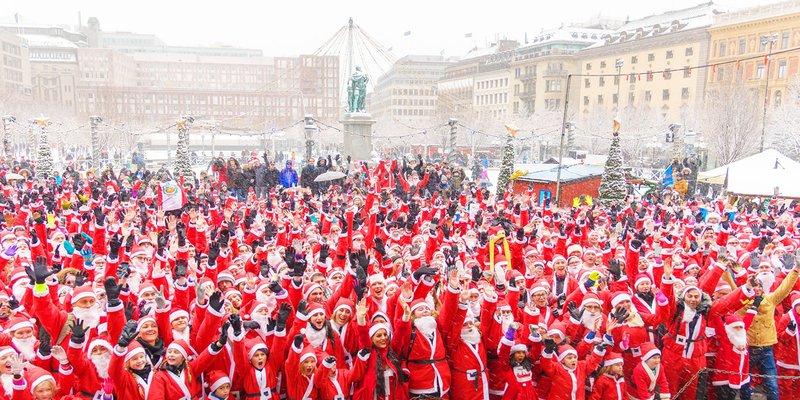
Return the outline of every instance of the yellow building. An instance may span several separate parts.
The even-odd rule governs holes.
[[[780,52],[800,46],[800,1],[794,0],[763,6],[755,7],[715,16],[710,30],[710,46],[709,63],[714,64],[727,62],[731,63],[714,67],[708,74],[708,89],[712,90],[734,84],[741,84],[756,91],[761,102],[765,100],[765,91],[768,85],[770,105],[778,105],[786,94],[787,86],[797,74],[800,52]],[[769,72],[765,67],[765,56],[771,51],[776,53],[769,60]],[[745,57],[754,59],[737,62]]]
[[[705,3],[694,7],[672,11],[628,22],[612,34],[604,36],[604,42],[587,48],[578,53],[581,64],[581,74],[605,74],[611,76],[601,77],[579,77],[577,82],[571,82],[580,91],[579,108],[583,116],[591,113],[612,114],[620,107],[658,116],[676,122],[684,122],[692,106],[703,98],[706,70],[688,68],[706,63],[708,55],[708,28],[711,24],[714,15],[722,12],[714,3]],[[665,73],[652,73],[664,69]]]

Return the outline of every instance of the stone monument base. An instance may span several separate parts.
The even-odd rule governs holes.
[[[353,160],[362,161],[366,161],[372,159],[372,128],[376,121],[372,118],[371,114],[363,112],[345,113],[343,120],[339,122],[342,123],[344,132],[343,134],[344,148],[343,157],[350,155]]]

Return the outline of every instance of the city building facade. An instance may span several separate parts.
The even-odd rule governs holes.
[[[428,56],[408,55],[396,61],[394,65],[382,76],[378,78],[373,92],[370,99],[371,106],[369,110],[375,119],[397,121],[410,124],[429,121],[433,118],[437,110],[437,91],[436,84],[444,75],[445,70],[451,63],[442,56]]]

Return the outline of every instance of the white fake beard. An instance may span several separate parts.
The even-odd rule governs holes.
[[[101,310],[99,304],[95,303],[95,305],[89,308],[73,307],[72,312],[76,319],[80,319],[83,321],[84,325],[90,328],[95,328],[98,326],[101,315]]]
[[[35,359],[36,355],[35,346],[37,339],[33,336],[25,339],[12,338],[12,342],[16,348],[22,356],[25,361],[31,361]]]
[[[757,280],[761,283],[764,294],[769,294],[775,281],[775,277],[774,273],[770,272],[761,272],[757,274]]]
[[[260,292],[256,292],[256,302],[263,304],[267,307],[270,315],[277,306],[277,300],[274,295],[266,294]]]
[[[107,379],[109,375],[108,372],[111,359],[110,352],[105,354],[92,356],[90,358],[99,376],[103,379]]]
[[[172,331],[173,341],[178,340],[184,340],[188,342],[190,341],[190,331],[187,325],[187,328],[182,332],[173,329]]]
[[[470,301],[468,307],[469,305],[469,309],[475,317],[476,317],[480,316],[481,312],[481,304],[480,300],[476,301]]]
[[[480,332],[476,327],[472,327],[468,329],[462,329],[461,333],[461,337],[463,341],[467,343],[472,345],[476,345],[480,342],[481,338]]]
[[[747,346],[747,335],[745,329],[737,330],[729,326],[725,326],[725,328],[728,338],[735,348],[739,348],[739,349],[743,348]]]
[[[690,307],[687,304],[684,309],[682,321],[687,323],[692,321],[692,320],[696,314],[696,310],[694,308]]]
[[[0,382],[2,382],[2,385],[6,396],[11,397],[13,394],[13,376],[9,374],[4,374],[0,375]]]
[[[18,259],[27,260],[29,261],[31,258],[31,254],[30,250],[19,250],[16,252],[16,256]]]
[[[414,326],[418,328],[424,335],[429,336],[436,331],[437,326],[436,319],[431,316],[426,316],[415,319]]]
[[[469,237],[468,238],[464,238],[464,242],[467,247],[471,250],[474,249],[477,243],[477,238],[473,238]]]
[[[513,315],[508,315],[510,316],[502,316],[500,317],[501,325],[502,330],[500,331],[503,333],[507,332],[508,329],[511,323],[515,322],[514,321]]]
[[[147,264],[138,262],[132,259],[130,263],[130,267],[131,266],[133,271],[135,272],[143,278],[147,277],[149,270],[149,265]]]
[[[18,283],[13,286],[12,291],[13,296],[19,301],[21,301],[27,289],[27,285],[24,285],[18,282]]]
[[[577,277],[577,276],[580,272],[582,269],[582,265],[581,264],[572,267],[570,266],[567,267],[567,271],[570,276],[578,278]]]
[[[321,347],[327,337],[325,328],[318,330],[312,326],[312,322],[308,322],[307,328],[305,330],[305,335],[312,347],[317,348]]]
[[[270,252],[267,257],[267,260],[270,265],[274,267],[281,263],[282,259],[282,258],[279,253],[275,252]]]
[[[592,330],[594,329],[595,323],[598,319],[602,318],[602,313],[595,313],[585,312],[581,319],[581,324],[586,328]]]
[[[255,314],[252,315],[252,320],[259,323],[260,327],[259,331],[262,333],[266,333],[267,331],[267,326],[269,322],[269,315]]]

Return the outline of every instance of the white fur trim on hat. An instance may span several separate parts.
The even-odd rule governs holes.
[[[140,331],[145,323],[150,322],[157,324],[157,321],[151,316],[145,316],[143,317],[137,321],[137,330],[139,330]]]
[[[615,307],[620,303],[627,300],[627,301],[631,301],[631,296],[626,293],[621,293],[612,298],[611,303],[612,307]]]
[[[139,354],[145,354],[145,351],[143,347],[137,347],[132,350],[126,353],[124,357],[124,362],[128,362],[129,361],[134,357]]]
[[[248,359],[250,359],[254,356],[257,351],[262,351],[267,352],[268,350],[266,344],[262,343],[258,343],[252,347],[248,353]]]
[[[187,311],[181,309],[177,309],[177,310],[172,311],[169,316],[169,322],[172,322],[179,318],[184,317],[189,318],[189,315]]]
[[[382,323],[378,323],[373,325],[372,325],[369,330],[369,337],[372,337],[378,331],[382,329],[386,330],[386,331],[388,335],[389,330],[386,324]]]
[[[16,323],[13,325],[6,327],[5,332],[9,333],[23,328],[29,328],[33,329],[33,324],[28,320],[20,320],[20,321]]]
[[[176,343],[178,342],[172,342],[167,348],[167,350],[172,349],[176,350],[184,356],[184,358],[188,358],[188,355],[186,349],[182,346],[178,344]]]
[[[654,356],[658,355],[659,356],[661,355],[661,351],[656,348],[655,348],[642,355],[641,359],[642,361],[643,362],[648,360]]]
[[[113,352],[113,346],[107,341],[103,339],[96,339],[92,340],[87,348],[87,353],[90,354],[92,353],[93,349],[99,346],[106,348],[109,352]]]
[[[528,351],[527,346],[521,343],[517,343],[519,344],[514,344],[514,345],[510,347],[510,353],[521,352],[526,352]]]
[[[226,384],[231,384],[231,381],[229,377],[225,376],[224,376],[211,383],[209,387],[209,392],[213,393],[215,391],[220,387]]]
[[[31,394],[33,394],[35,390],[36,387],[42,383],[49,380],[53,382],[54,386],[56,383],[56,381],[54,377],[48,372],[31,382],[30,386],[30,390]]]
[[[302,363],[305,359],[309,358],[313,358],[316,362],[317,358],[316,355],[312,352],[305,352],[307,353],[302,353],[300,356],[299,362]]]
[[[576,350],[572,349],[569,349],[560,353],[559,353],[557,357],[558,361],[562,361],[566,356],[571,354],[576,356],[577,358],[577,354]]]

